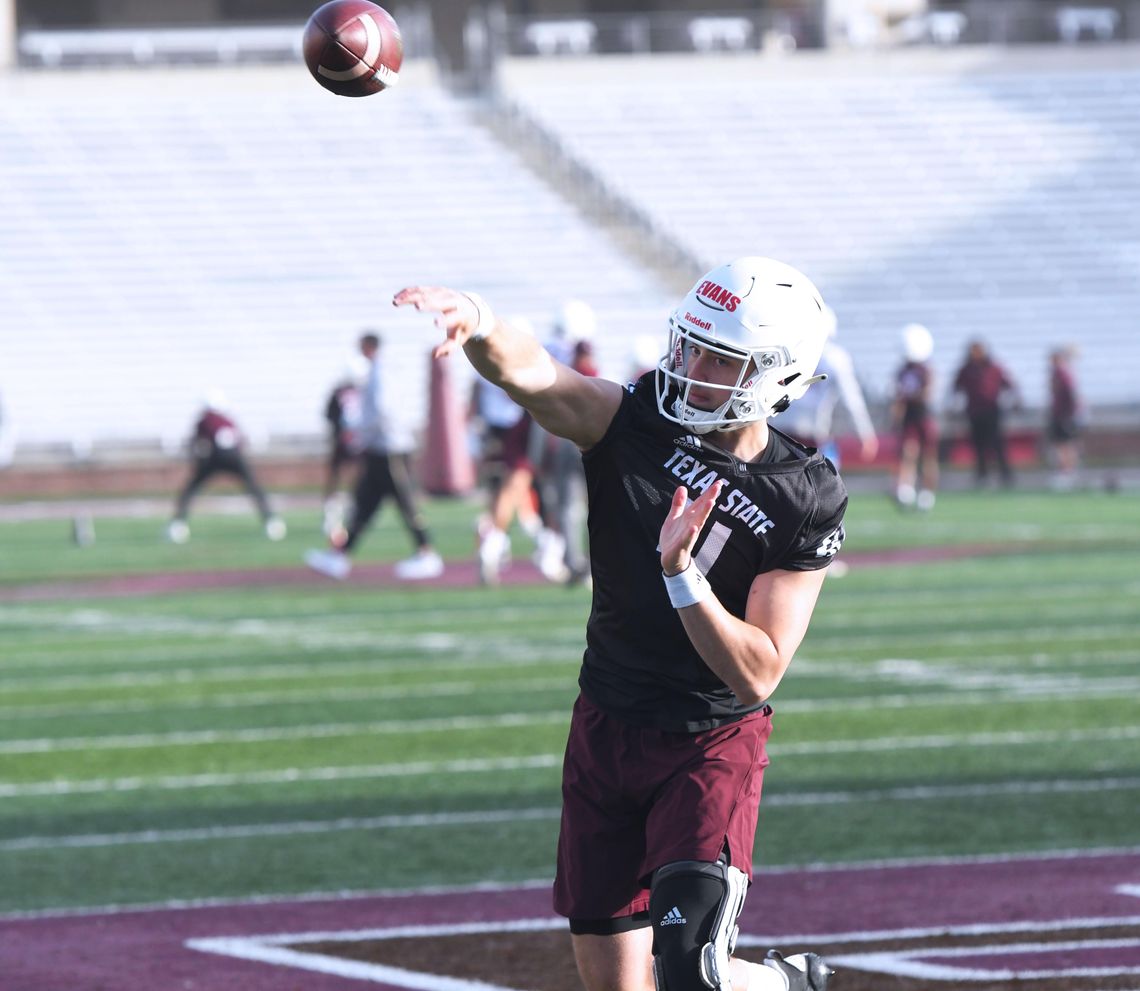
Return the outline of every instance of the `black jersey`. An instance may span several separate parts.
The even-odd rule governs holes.
[[[657,410],[653,372],[627,387],[619,409],[602,440],[583,455],[589,498],[588,524],[594,593],[579,684],[584,694],[602,710],[634,724],[674,731],[695,732],[737,719],[763,705],[744,706],[698,655],[670,601],[660,573],[659,535],[676,487],[684,483],[693,499],[723,477],[727,482],[694,549],[694,560],[727,610],[743,620],[749,590],[756,575],[773,570],[813,570],[826,566],[842,544],[847,492],[832,462],[774,429],[763,459],[746,463],[714,447],[716,434],[700,437],[663,418]]]

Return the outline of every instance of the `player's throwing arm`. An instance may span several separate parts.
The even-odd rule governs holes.
[[[621,388],[617,383],[601,378],[586,377],[555,360],[534,337],[497,318],[485,300],[475,294],[442,287],[413,286],[399,291],[392,301],[396,306],[412,305],[418,310],[437,313],[435,323],[445,333],[445,339],[433,349],[433,357],[440,358],[462,348],[478,374],[506,390],[512,399],[531,412],[540,425],[549,432],[568,439],[585,449],[600,441],[621,402]]]

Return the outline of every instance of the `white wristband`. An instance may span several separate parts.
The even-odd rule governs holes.
[[[497,321],[490,307],[481,296],[473,293],[463,293],[476,306],[478,313],[478,321],[474,330],[467,341],[484,341],[494,329]]]
[[[704,574],[691,562],[684,571],[674,575],[662,575],[672,606],[678,609],[697,604],[711,594],[712,590]]]

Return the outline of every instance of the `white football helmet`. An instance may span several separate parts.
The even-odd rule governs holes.
[[[596,335],[597,318],[593,308],[583,301],[576,299],[567,299],[561,305],[556,315],[553,326],[554,337],[574,343],[581,341],[592,341]]]
[[[931,333],[924,325],[912,323],[905,326],[902,331],[902,336],[905,355],[908,361],[921,363],[927,361],[933,353],[934,343]]]
[[[831,319],[817,289],[802,273],[783,263],[763,257],[745,257],[713,270],[697,282],[670,317],[670,349],[657,366],[656,387],[658,408],[663,416],[697,434],[728,430],[778,414],[806,392],[809,386],[827,376],[813,376],[831,328]],[[688,374],[690,348],[694,346],[744,362],[734,385],[724,385],[692,379]],[[689,400],[692,387],[724,395],[724,401],[710,411],[693,406]]]

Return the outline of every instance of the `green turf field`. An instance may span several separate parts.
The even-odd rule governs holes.
[[[316,536],[317,518],[297,513],[283,544],[265,542],[251,516],[196,517],[188,546],[165,545],[155,519],[98,519],[93,547],[71,546],[66,521],[0,523],[0,743],[0,911],[545,878],[553,872],[560,763],[589,593],[544,585],[496,589],[376,588],[320,582],[126,598],[10,598],[17,585],[204,568],[292,568]],[[812,629],[775,700],[777,712],[757,855],[766,864],[1135,845],[1140,806],[1140,507],[1134,495],[951,492],[929,516],[903,515],[881,496],[854,497],[848,519],[850,574],[826,584]],[[472,505],[442,500],[427,507],[445,557],[470,555]],[[994,545],[999,552],[885,566],[859,561],[859,552]],[[407,552],[406,538],[388,514],[362,547],[361,560],[391,560]]]

